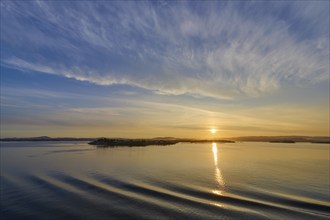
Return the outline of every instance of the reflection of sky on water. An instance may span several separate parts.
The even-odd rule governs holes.
[[[220,195],[224,194],[223,193],[222,189],[223,190],[225,186],[225,182],[220,169],[219,167],[218,160],[218,150],[217,145],[216,143],[212,143],[212,150],[214,158],[215,174],[215,179],[218,184],[218,187],[219,189],[211,191],[215,194]]]

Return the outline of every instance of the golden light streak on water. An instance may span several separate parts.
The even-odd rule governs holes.
[[[223,189],[225,186],[225,182],[220,169],[219,166],[218,159],[218,150],[217,145],[216,143],[212,143],[212,150],[214,159],[215,171],[215,179],[217,182],[220,188],[221,189]],[[215,194],[220,195],[222,195],[223,194],[221,190],[216,190],[211,191]]]

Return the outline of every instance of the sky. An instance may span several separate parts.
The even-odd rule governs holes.
[[[132,138],[165,136],[201,138],[220,138],[242,136],[292,135],[329,136],[329,1],[5,1],[0,1],[1,11],[1,137],[26,137],[47,135],[53,137],[128,137]],[[210,133],[211,128],[218,130],[215,134]]]

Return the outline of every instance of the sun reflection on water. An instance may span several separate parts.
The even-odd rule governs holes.
[[[217,145],[216,143],[212,143],[212,148],[214,160],[215,170],[215,179],[217,182],[219,187],[220,188],[216,190],[212,190],[213,193],[219,195],[223,195],[222,190],[225,186],[225,182],[219,167],[218,160],[218,150]]]

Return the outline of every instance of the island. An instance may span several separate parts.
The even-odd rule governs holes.
[[[91,145],[95,145],[99,147],[108,147],[127,146],[139,146],[158,145],[172,145],[178,143],[178,141],[176,140],[172,140],[152,139],[129,139],[111,138],[101,138],[88,143]]]
[[[139,146],[160,145],[172,145],[176,144],[180,142],[195,143],[211,143],[209,142],[216,143],[235,143],[234,141],[228,140],[209,140],[205,139],[205,140],[196,139],[164,138],[140,139],[134,139],[114,138],[100,138],[98,139],[93,141],[88,144],[93,145],[95,145],[99,147],[112,147],[127,146],[131,147],[135,146]]]
[[[297,143],[293,140],[271,140],[273,141],[269,141],[269,143]]]

